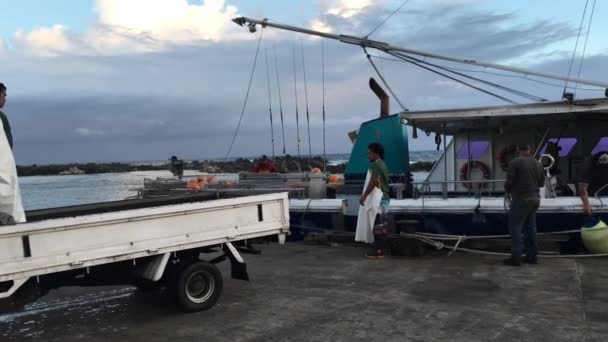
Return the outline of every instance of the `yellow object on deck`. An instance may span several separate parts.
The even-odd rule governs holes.
[[[588,228],[583,228],[581,235],[584,245],[589,252],[595,254],[601,254],[608,253],[608,225],[599,219],[598,222],[595,226]]]

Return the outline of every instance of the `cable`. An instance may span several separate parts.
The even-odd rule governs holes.
[[[240,117],[235,131],[230,145],[227,151],[224,159],[228,158],[232,150],[234,144],[238,135],[247,105],[252,83],[254,76],[257,64],[258,57],[263,35],[263,30],[260,30],[260,33],[254,58],[253,65],[248,85],[247,90]]]
[[[407,111],[409,110],[405,107],[396,94],[388,84],[383,76],[380,72],[375,64],[372,59],[370,54],[368,53],[366,48],[363,48],[364,52],[366,55],[368,60],[379,77],[384,85],[388,90],[393,97],[397,102],[399,104],[403,111]]]
[[[393,16],[403,8],[409,1],[410,0],[406,0],[396,9],[373,29],[370,33],[365,36],[365,38],[367,38],[383,25]]]
[[[301,139],[300,141],[299,120],[298,98],[297,89],[297,81],[296,58],[295,44],[292,48],[293,61],[294,81],[294,92],[295,108],[297,141],[298,166],[298,171],[302,172],[301,171],[301,152],[300,147]]]
[[[596,0],[594,0],[587,29],[586,36],[582,53],[581,59],[580,61],[578,70],[577,77],[580,78],[581,73],[586,51],[588,40],[593,19],[596,5]],[[577,82],[574,89],[574,93],[576,96],[576,91],[578,87],[578,82]]]
[[[586,0],[584,9],[577,37],[575,44],[575,46],[573,50],[567,77],[569,79],[571,75],[572,68],[574,63],[574,61],[578,47],[579,40],[582,30],[584,22],[584,18],[585,18],[589,1],[590,0]],[[568,83],[568,79],[565,83],[563,93],[565,94],[567,89]]]
[[[324,40],[322,40],[321,48],[322,50],[322,89],[322,123],[323,129],[322,127],[323,133],[323,173],[327,172],[326,171],[326,118],[325,95],[325,49]]]
[[[427,65],[432,66],[441,70],[447,71],[457,75],[463,77],[485,84],[499,89],[522,97],[527,98],[533,101],[537,101],[541,102],[543,101],[547,101],[546,99],[527,93],[495,83],[478,78],[474,77],[454,71],[442,66],[428,62],[422,60],[405,54],[395,52],[404,58],[416,61],[416,62]]]
[[[445,68],[451,70],[464,72],[475,73],[480,73],[502,77],[517,78],[539,83],[542,84],[555,87],[563,88],[563,85],[547,82],[532,78],[530,78],[526,75],[524,76],[507,74],[503,73],[493,72],[485,70],[476,70],[459,68],[443,66]],[[374,58],[382,60],[390,61],[394,62],[407,63],[407,62],[401,59],[383,57],[381,56],[371,56]],[[597,88],[578,88],[579,90],[592,91],[599,91],[604,92],[605,88]],[[567,88],[574,89],[574,87],[570,86]]]
[[[310,122],[309,105],[308,100],[307,83],[306,72],[305,61],[303,41],[301,41],[301,48],[302,64],[304,84],[305,100],[306,111],[307,127],[308,141],[309,153],[308,166],[310,170],[310,163],[312,159],[311,141]]]
[[[513,104],[518,103],[514,101],[497,94],[491,92],[484,89],[471,84],[448,75],[435,70],[413,61],[407,61],[417,66],[447,78],[467,86],[489,95],[495,97],[504,101]],[[393,57],[401,58],[400,56],[395,54],[392,52],[386,52],[389,54],[395,56]]]
[[[276,159],[275,148],[274,127],[273,123],[272,106],[271,90],[270,83],[270,75],[268,59],[268,54],[267,47],[265,47],[265,60],[267,80],[268,90],[269,111],[270,125],[271,135],[272,157],[274,161]]]
[[[278,59],[277,54],[276,45],[273,45],[274,50],[275,64],[275,68],[277,84],[278,94],[280,109],[280,117],[282,136],[283,150],[282,148],[283,157],[286,153],[286,143],[285,138],[284,119],[282,102],[281,89],[279,73],[278,64]]]

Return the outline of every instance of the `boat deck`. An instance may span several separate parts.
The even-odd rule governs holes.
[[[251,283],[226,279],[224,291],[218,305],[209,311],[185,315],[175,309],[168,298],[159,293],[139,293],[130,288],[69,288],[55,291],[28,308],[15,314],[0,316],[0,340],[86,341],[90,342],[114,340],[129,341],[390,341],[604,341],[608,338],[608,259],[562,259],[541,260],[540,265],[511,268],[500,265],[501,259],[460,254],[448,257],[443,253],[433,253],[421,258],[388,258],[384,260],[368,260],[362,257],[365,249],[352,247],[332,247],[295,244],[279,245],[258,246],[264,253],[260,256],[247,256]]]

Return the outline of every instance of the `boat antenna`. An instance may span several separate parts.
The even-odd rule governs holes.
[[[323,173],[327,172],[326,171],[326,163],[327,165],[326,156],[326,117],[325,94],[325,44],[323,39],[321,45],[321,49],[322,71],[322,116],[323,150]]]
[[[574,63],[575,58],[577,49],[578,49],[579,40],[581,35],[582,29],[584,25],[584,21],[586,14],[588,6],[589,0],[586,0],[583,13],[582,15],[580,24],[577,36],[575,43],[574,49],[573,49],[570,63],[568,71],[568,76],[565,82],[562,97],[566,99],[566,94],[568,86],[569,80]]]
[[[310,163],[312,159],[311,139],[310,122],[309,106],[308,99],[307,82],[304,51],[304,45],[302,40],[301,43],[301,53],[304,87],[305,100],[306,112],[307,127],[308,143],[309,155],[308,166],[310,170]]]
[[[226,153],[224,159],[228,159],[239,132],[247,105],[250,93],[252,82],[254,77],[258,59],[259,53],[260,48],[263,36],[263,28],[260,32],[258,40],[252,68],[246,93],[239,120],[233,136],[232,140]]]
[[[280,79],[279,74],[278,61],[276,45],[273,45],[275,62],[275,70],[276,78],[278,93],[280,116],[281,127],[282,137],[282,150],[283,158],[283,169],[287,173],[285,153],[286,155],[286,141],[285,137],[284,118],[282,102],[281,89]]]
[[[579,65],[577,76],[579,78],[580,78],[583,64],[586,52],[587,45],[593,19],[596,6],[596,0],[594,0],[593,3],[589,21],[587,29],[586,36],[583,48],[581,59]],[[578,87],[578,83],[575,84],[574,92],[575,96]]]
[[[265,47],[265,61],[267,81],[268,91],[269,114],[270,124],[271,139],[272,155],[273,160],[276,160],[275,147],[274,127],[273,123],[272,102],[271,92],[270,79],[270,75],[268,59],[268,49],[269,48]]]
[[[383,25],[392,17],[402,9],[409,1],[410,0],[406,0],[397,8],[382,21],[373,28],[365,37],[365,38],[369,38],[369,36],[370,36]]]
[[[295,43],[292,47],[293,64],[294,78],[294,94],[295,106],[296,128],[297,147],[298,161],[298,171],[301,171],[301,152],[300,147],[301,139],[300,141],[299,118],[298,98],[297,89],[297,80],[296,57],[296,50]]]

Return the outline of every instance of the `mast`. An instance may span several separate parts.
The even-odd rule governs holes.
[[[247,25],[251,33],[256,32],[256,25],[260,25],[264,28],[269,27],[316,36],[339,41],[346,44],[356,45],[365,48],[371,48],[387,52],[393,52],[397,51],[409,54],[464,64],[495,69],[500,70],[545,78],[599,87],[608,88],[608,83],[604,82],[583,79],[576,77],[570,77],[548,73],[535,71],[523,68],[508,66],[495,63],[486,62],[438,54],[430,52],[395,46],[389,44],[384,42],[372,40],[366,38],[339,34],[333,34],[287,25],[271,22],[267,19],[260,20],[247,17],[239,17],[232,20],[237,24],[241,26]]]

